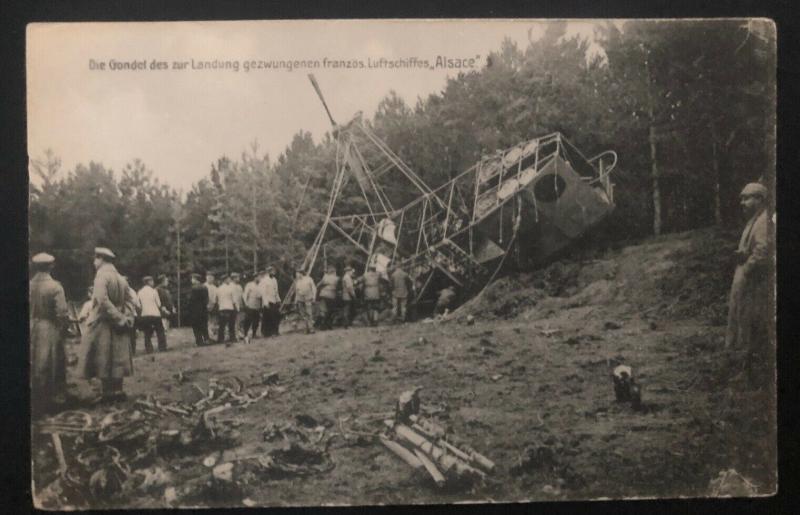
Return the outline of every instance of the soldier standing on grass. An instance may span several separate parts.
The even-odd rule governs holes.
[[[124,400],[123,383],[124,378],[133,374],[133,366],[130,342],[130,334],[133,329],[135,299],[131,295],[132,290],[125,279],[118,273],[114,265],[115,256],[112,251],[106,248],[99,247],[94,250],[94,265],[96,272],[93,289],[93,305],[91,313],[87,321],[88,331],[83,335],[79,352],[79,363],[78,370],[85,379],[99,378],[102,385],[101,401],[113,401]]]
[[[190,294],[188,307],[189,321],[192,327],[196,346],[202,346],[207,345],[209,340],[208,327],[208,290],[205,284],[201,283],[201,274],[193,273],[191,277],[192,286]]]
[[[142,279],[144,284],[137,294],[141,308],[140,326],[144,334],[144,340],[145,350],[148,354],[153,352],[153,347],[151,341],[153,330],[156,334],[158,343],[158,349],[161,353],[167,349],[166,338],[163,324],[161,319],[162,313],[162,307],[159,294],[153,287],[154,281],[152,276],[146,276]],[[135,347],[133,351],[135,355]]]
[[[262,335],[266,337],[275,336],[279,336],[280,316],[280,307],[281,299],[279,294],[278,283],[275,274],[275,270],[274,266],[268,266],[266,273],[259,284],[260,288],[263,315],[262,320]]]
[[[32,267],[35,273],[30,282],[30,340],[32,391],[32,407],[34,413],[47,411],[53,406],[64,401],[66,390],[66,361],[64,345],[64,332],[69,316],[64,290],[60,282],[53,279],[51,275],[55,260],[53,256],[41,252],[32,258]]]
[[[159,285],[156,289],[161,303],[162,321],[164,326],[164,330],[167,331],[170,329],[170,320],[176,311],[172,299],[171,294],[168,288],[169,284],[168,278],[165,274],[161,274],[158,278]]]
[[[746,368],[750,386],[763,385],[765,377],[771,370],[772,347],[769,335],[769,261],[768,228],[766,208],[767,190],[762,184],[751,183],[746,185],[741,194],[741,205],[749,219],[744,229],[736,252],[737,264],[729,297],[729,308],[725,347],[746,352]]]
[[[80,326],[81,334],[85,333],[87,330],[86,322],[88,318],[91,311],[92,303],[92,299],[93,289],[91,285],[87,290],[87,300],[83,304],[78,315],[78,321]]]
[[[233,293],[233,298],[236,309],[234,316],[234,320],[236,331],[235,339],[238,341],[241,337],[241,330],[242,318],[241,314],[244,310],[243,305],[243,289],[240,282],[240,274],[235,272],[230,275],[232,280],[231,285]]]
[[[245,343],[249,343],[250,339],[248,333],[252,327],[252,338],[256,337],[261,314],[262,302],[260,289],[258,285],[259,281],[263,278],[264,272],[260,272],[246,283],[243,293],[243,302],[244,314],[243,330]]]
[[[335,266],[329,265],[325,273],[320,281],[317,285],[319,292],[320,307],[322,322],[322,328],[326,330],[332,329],[333,316],[335,312],[336,293],[339,285],[339,278],[336,272]]]
[[[311,278],[306,274],[302,268],[296,269],[295,290],[295,303],[298,312],[305,322],[307,335],[314,333],[314,302],[317,295],[316,286]]]
[[[409,294],[413,287],[410,276],[400,267],[397,265],[390,275],[392,290],[392,315],[401,322],[405,322],[407,317],[407,302]]]
[[[206,332],[209,333],[213,332],[210,327],[216,325],[217,319],[217,287],[215,283],[215,275],[211,272],[206,272],[206,279],[205,286],[208,292],[208,301],[207,310],[209,315],[208,320],[209,327]]]
[[[380,307],[381,299],[381,281],[380,277],[376,271],[376,267],[374,263],[370,263],[368,269],[360,279],[363,286],[363,296],[367,313],[367,319],[370,326],[377,325],[378,312]]]
[[[354,283],[352,276],[354,269],[349,265],[345,267],[343,276],[341,280],[342,300],[341,310],[344,328],[348,328],[352,324],[353,316],[353,304],[356,298]]]
[[[444,315],[448,310],[451,306],[456,295],[455,289],[451,286],[448,286],[440,290],[435,307],[435,314]]]
[[[217,342],[222,344],[225,340],[225,332],[227,326],[228,332],[228,343],[233,343],[236,339],[236,314],[238,307],[236,304],[236,290],[233,284],[230,276],[225,275],[223,278],[223,283],[217,290],[217,301],[219,310],[218,319],[218,327]]]

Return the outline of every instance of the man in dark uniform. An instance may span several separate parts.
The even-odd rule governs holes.
[[[165,331],[169,330],[171,317],[175,314],[176,310],[170,292],[168,288],[169,284],[168,278],[164,273],[158,276],[159,285],[156,289],[161,303],[162,319]]]
[[[189,299],[189,304],[188,308],[189,320],[193,330],[196,345],[199,346],[207,345],[209,340],[208,327],[208,288],[202,283],[200,274],[193,273],[191,277],[192,286]]]

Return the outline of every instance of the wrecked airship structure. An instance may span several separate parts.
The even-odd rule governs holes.
[[[559,132],[524,141],[481,159],[471,167],[435,188],[431,188],[382,140],[375,134],[359,113],[342,125],[335,123],[314,75],[308,75],[331,121],[336,142],[336,171],[323,223],[302,264],[306,272],[320,272],[331,262],[341,266],[341,258],[364,269],[373,263],[380,274],[386,274],[390,264],[403,267],[415,282],[415,302],[425,305],[443,286],[455,286],[463,301],[478,292],[510,261],[520,268],[532,268],[545,263],[603,220],[614,208],[613,185],[609,177],[617,162],[616,152],[609,150],[588,159]],[[357,210],[340,202],[344,188],[357,188],[363,201]],[[332,249],[348,247],[346,258]],[[516,259],[505,260],[512,253]]]

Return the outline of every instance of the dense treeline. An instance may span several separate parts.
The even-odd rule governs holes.
[[[551,23],[544,36],[522,48],[507,40],[480,69],[448,80],[442,91],[409,105],[390,91],[370,121],[375,132],[432,187],[472,165],[482,155],[543,134],[560,130],[588,156],[611,148],[620,155],[615,177],[617,209],[603,230],[608,238],[631,238],[716,224],[738,224],[738,192],[744,183],[762,178],[772,187],[774,162],[775,40],[771,25],[760,21],[722,20],[713,22],[626,22],[622,28],[612,24],[598,28],[596,40],[604,52],[590,56],[590,44],[578,37],[564,38],[565,24]],[[64,173],[52,152],[32,161],[31,172],[38,180],[30,186],[30,251],[48,250],[58,258],[57,277],[64,282],[69,298],[80,298],[91,279],[91,248],[102,243],[117,251],[120,271],[129,274],[137,286],[142,274],[167,273],[174,279],[178,271],[178,247],[182,282],[186,287],[190,270],[252,270],[274,262],[282,269],[279,277],[286,285],[292,264],[300,261],[317,233],[335,170],[335,142],[329,133],[316,143],[307,132],[300,132],[273,163],[253,142],[237,160],[222,156],[184,198],[156,179],[146,165],[136,159],[117,174],[94,162]],[[343,202],[359,206],[355,194]]]

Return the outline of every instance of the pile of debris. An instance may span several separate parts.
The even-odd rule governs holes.
[[[394,419],[385,420],[386,431],[379,436],[381,443],[389,450],[416,470],[425,470],[438,487],[453,487],[472,486],[485,480],[495,469],[495,464],[488,458],[458,440],[444,428],[433,420],[428,419],[421,414],[421,405],[419,395],[420,387],[402,393],[397,403]]]
[[[234,445],[240,437],[237,428],[242,422],[239,418],[222,416],[230,409],[247,406],[264,398],[269,394],[269,388],[256,393],[245,390],[244,384],[237,378],[220,380],[210,378],[206,392],[196,385],[203,397],[193,404],[161,401],[153,396],[137,400],[130,409],[119,409],[93,416],[84,411],[66,411],[40,421],[36,424],[35,438],[49,438],[52,452],[47,449],[46,440],[34,447],[42,450],[34,457],[34,497],[41,508],[58,509],[102,506],[113,499],[138,492],[164,488],[171,481],[171,474],[159,466],[160,459],[195,455],[211,448],[222,448]],[[47,485],[39,490],[35,483]]]

